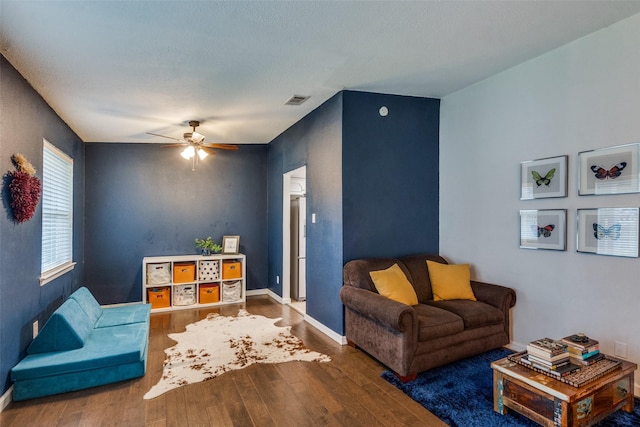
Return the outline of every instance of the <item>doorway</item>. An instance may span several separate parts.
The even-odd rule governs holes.
[[[283,302],[289,305],[302,314],[306,314],[306,165],[283,175],[283,248],[282,291]]]

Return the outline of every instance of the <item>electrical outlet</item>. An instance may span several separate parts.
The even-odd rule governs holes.
[[[280,282],[280,278],[278,274],[276,277],[276,284],[279,284]]]
[[[38,334],[39,330],[39,325],[38,320],[37,320],[33,322],[32,327],[32,331],[33,339],[35,339]]]
[[[628,356],[628,352],[627,343],[616,341],[615,340],[614,351],[614,356],[615,356],[626,359]]]

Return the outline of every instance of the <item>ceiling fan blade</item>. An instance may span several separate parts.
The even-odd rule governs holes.
[[[216,152],[206,147],[200,146],[199,149],[201,149],[207,153],[207,154],[212,155],[212,156],[216,154]]]
[[[175,144],[169,144],[161,146],[161,148],[179,147],[183,147],[189,144],[183,143],[177,143]]]
[[[163,135],[147,132],[147,134],[156,136],[161,137],[178,141],[182,141],[185,142],[183,140],[176,138]]]
[[[225,144],[216,144],[213,143],[209,144],[205,144],[206,147],[219,149],[236,151],[238,150],[238,146],[237,145]]]

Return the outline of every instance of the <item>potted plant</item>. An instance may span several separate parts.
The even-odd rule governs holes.
[[[222,247],[214,242],[210,236],[205,239],[200,239],[196,238],[195,241],[196,248],[200,250],[202,255],[210,255],[216,253],[221,253]]]

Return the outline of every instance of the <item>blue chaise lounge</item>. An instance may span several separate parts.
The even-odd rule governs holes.
[[[145,374],[149,335],[150,304],[139,304],[111,307],[101,307],[87,288],[83,287],[73,293],[51,316],[27,349],[27,356],[11,370],[11,378],[14,384],[13,399],[17,401],[73,391],[143,376]]]

